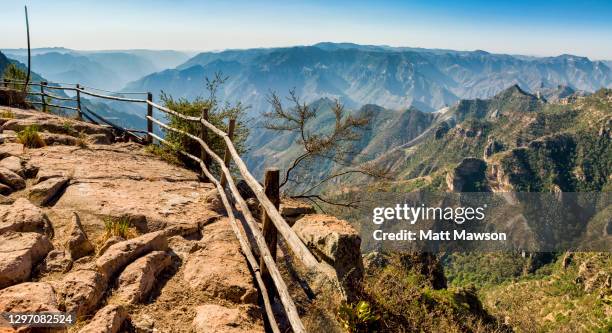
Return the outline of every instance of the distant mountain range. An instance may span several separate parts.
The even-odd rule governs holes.
[[[146,75],[168,68],[174,67],[184,62],[190,57],[186,53],[173,51],[128,50],[124,51],[79,51],[62,48],[32,49],[32,69],[52,81],[57,82],[76,83],[101,89],[112,90],[119,90],[124,87],[126,83],[136,80]],[[9,57],[23,63],[27,63],[27,52],[23,49],[10,49],[2,51]]]
[[[224,97],[251,105],[254,114],[268,107],[264,97],[272,90],[284,95],[293,87],[304,100],[311,102],[323,97],[338,98],[349,106],[358,107],[367,104],[375,104],[392,109],[405,109],[412,106],[424,111],[433,111],[466,98],[488,98],[515,83],[528,92],[565,85],[575,90],[594,91],[603,87],[612,87],[612,71],[607,63],[571,55],[544,58],[488,53],[484,51],[460,51],[360,45],[347,43],[321,43],[316,45],[281,48],[235,50],[201,53],[175,68],[148,75],[126,86],[125,90],[151,91],[157,94],[162,90],[175,96],[191,98],[205,94],[204,79],[219,71],[230,77],[222,92]]]

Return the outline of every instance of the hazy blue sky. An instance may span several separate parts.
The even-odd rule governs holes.
[[[458,0],[400,1],[373,0],[369,1],[298,1],[234,0],[230,1],[162,0],[2,0],[0,16],[0,48],[24,47],[23,3],[29,5],[33,47],[62,46],[77,49],[114,49],[137,48],[193,50],[207,50],[313,44],[322,41],[345,41],[358,43],[466,50],[482,49],[492,52],[537,55],[557,55],[565,53],[587,56],[593,59],[612,59],[612,1],[527,1],[523,0],[505,1]]]

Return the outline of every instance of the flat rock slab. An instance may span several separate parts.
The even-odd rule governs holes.
[[[252,307],[246,306],[242,306],[234,308],[230,308],[214,304],[200,305],[196,310],[197,314],[193,321],[193,330],[197,333],[224,333],[265,332],[260,318],[257,318],[257,314]]]
[[[69,178],[65,177],[58,177],[56,178],[51,178],[41,182],[35,185],[29,189],[28,198],[33,204],[40,206],[46,205],[60,193],[68,183]]]
[[[128,265],[118,278],[119,285],[117,289],[119,293],[119,297],[122,301],[133,304],[145,301],[151,291],[156,284],[158,275],[172,263],[171,256],[165,252],[161,251],[154,251],[140,258]]]
[[[122,305],[107,305],[98,311],[90,322],[78,332],[81,333],[118,333],[121,329],[123,324],[128,317],[128,312]]]
[[[26,282],[0,290],[0,312],[59,312],[58,307],[58,301],[56,297],[54,289],[51,284],[44,282]]]
[[[233,234],[227,221],[222,220],[207,226],[204,232],[207,236],[200,243],[203,248],[189,255],[185,267],[183,276],[185,281],[195,290],[200,291],[212,297],[222,298],[237,303],[256,303],[258,294],[253,282],[252,276],[248,268],[247,261],[241,252],[239,243]]]
[[[97,259],[95,263],[101,273],[110,278],[129,264],[138,258],[152,251],[166,251],[168,246],[166,234],[162,231],[142,235],[139,237],[115,244],[111,246]]]
[[[0,206],[0,235],[8,231],[31,232],[43,232],[48,235],[52,235],[53,231],[50,223],[45,213],[39,208],[34,205],[24,198],[19,198],[14,203],[9,206],[5,205]]]
[[[8,232],[0,235],[0,288],[2,288],[22,282],[26,281],[30,276],[35,265],[42,260],[53,247],[46,236],[36,233],[26,233]]]

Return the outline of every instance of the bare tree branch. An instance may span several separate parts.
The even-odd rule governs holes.
[[[328,176],[300,194],[290,197],[307,199],[311,201],[316,200],[329,204],[354,208],[356,204],[334,203],[327,199],[322,198],[320,194],[311,194],[310,192],[318,188],[323,184],[335,178],[352,173],[359,173],[376,178],[384,174],[365,166],[354,168],[349,162],[357,152],[353,150],[354,143],[361,139],[363,130],[369,125],[371,117],[368,113],[357,115],[347,114],[344,106],[337,99],[331,107],[334,118],[334,123],[330,130],[325,130],[314,128],[315,124],[314,120],[320,110],[316,105],[310,105],[302,101],[296,93],[295,89],[291,89],[286,99],[292,105],[286,109],[277,93],[272,92],[266,97],[273,110],[262,115],[268,120],[263,124],[266,129],[282,132],[293,132],[299,136],[295,143],[301,146],[304,152],[297,157],[288,167],[280,187],[284,187],[290,182],[300,184],[292,175],[298,169],[305,170],[311,164],[317,161],[327,160],[340,167],[347,167],[352,169]]]

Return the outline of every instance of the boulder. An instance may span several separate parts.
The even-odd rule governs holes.
[[[68,135],[56,133],[42,132],[40,135],[46,146],[61,145],[74,146],[78,145],[78,138]]]
[[[109,238],[108,238],[100,248],[98,254],[100,256],[111,246],[120,242],[125,241],[125,240],[123,237],[119,236],[113,236]]]
[[[98,303],[100,302],[104,294],[108,284],[106,277],[96,270],[88,269],[81,269],[69,273],[61,280],[59,288],[59,294],[65,306],[66,312],[74,312],[78,318],[83,318],[97,308]]]
[[[233,234],[227,221],[222,220],[205,227],[203,231],[204,236],[200,243],[203,248],[189,255],[184,270],[183,279],[195,290],[201,291],[209,296],[222,298],[237,303],[257,303],[257,294],[247,262],[241,252],[239,243]]]
[[[9,312],[59,312],[59,305],[53,288],[50,283],[42,282],[27,282],[16,285],[0,290],[0,313]]]
[[[355,285],[360,283],[363,277],[363,266],[360,249],[361,239],[358,233],[347,221],[341,220],[331,216],[320,214],[312,214],[305,216],[297,221],[292,228],[298,236],[313,253],[316,256],[330,264],[335,271],[338,280],[345,288],[346,296],[350,298]]]
[[[29,232],[43,232],[48,235],[52,235],[53,231],[52,227],[47,217],[41,209],[35,206],[26,199],[24,198],[18,198],[12,205],[8,206],[4,205],[0,207],[0,234],[10,231]]]
[[[0,167],[0,182],[11,187],[14,190],[20,190],[26,187],[26,184],[24,179],[16,173],[4,167]]]
[[[198,242],[193,240],[189,240],[181,236],[173,236],[168,239],[169,248],[175,253],[182,257],[191,254],[203,248]]]
[[[25,178],[25,170],[22,161],[19,157],[15,156],[10,156],[0,160],[0,167],[6,168],[7,169],[19,175],[20,177]]]
[[[110,145],[112,143],[108,135],[102,134],[93,134],[88,136],[92,144],[106,145]]]
[[[33,186],[29,191],[28,197],[31,202],[39,206],[42,206],[47,204],[55,198],[65,187],[69,180],[68,178],[64,177],[60,177],[58,178],[51,178],[41,182]]]
[[[51,250],[41,265],[40,270],[43,273],[51,273],[55,272],[64,273],[68,272],[72,267],[73,261],[69,254],[64,250]]]
[[[203,194],[204,203],[205,201],[208,206],[208,209],[212,210],[216,212],[221,213],[225,212],[225,208],[219,195],[218,191],[216,189],[212,189]]]
[[[0,183],[0,194],[3,195],[10,195],[13,191],[13,190],[10,186]]]
[[[157,276],[172,263],[170,255],[165,252],[159,251],[154,251],[140,258],[128,265],[118,278],[119,290],[119,298],[127,303],[132,304],[142,302],[146,299],[156,283]]]
[[[115,244],[111,246],[97,259],[95,263],[98,268],[106,277],[110,277],[114,275],[120,270],[124,268],[127,264],[148,253],[154,251],[163,251],[167,250],[167,237],[163,231],[158,231],[143,235],[139,237]]]
[[[40,168],[36,165],[30,163],[26,163],[26,164],[24,167],[25,178],[29,179],[34,178],[37,176],[39,169]]]
[[[35,184],[37,184],[51,178],[67,177],[65,171],[51,170],[47,169],[43,169],[38,172],[36,177]]]
[[[193,330],[197,333],[218,333],[265,332],[260,318],[258,318],[252,306],[242,306],[235,308],[230,308],[214,304],[208,304],[197,307],[196,312],[196,316],[193,321]]]
[[[115,333],[119,332],[123,324],[128,317],[128,312],[122,305],[107,305],[98,311],[90,322],[79,331],[79,333]]]
[[[8,232],[0,235],[0,288],[2,288],[25,281],[29,278],[34,267],[39,262],[52,250],[52,245],[49,241],[46,236],[36,233],[26,233]]]
[[[280,206],[280,213],[291,226],[298,219],[304,215],[317,213],[316,212],[313,206],[303,201],[295,199],[289,198],[282,198]]]
[[[93,245],[90,241],[81,224],[80,219],[77,213],[73,212],[70,229],[69,237],[65,245],[66,248],[73,260],[76,260],[82,257],[86,256],[95,252],[95,249]]]

